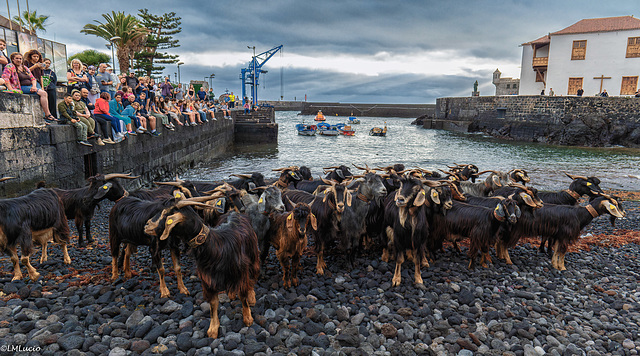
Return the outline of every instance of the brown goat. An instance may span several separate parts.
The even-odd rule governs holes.
[[[317,220],[310,207],[311,204],[301,203],[296,203],[292,211],[283,213],[275,212],[270,214],[271,227],[266,235],[272,245],[276,250],[276,254],[283,270],[283,283],[285,288],[298,285],[297,273],[299,268],[300,258],[304,249],[307,245],[307,229],[310,223],[313,230],[317,230]],[[287,196],[287,202],[291,207],[293,204]]]

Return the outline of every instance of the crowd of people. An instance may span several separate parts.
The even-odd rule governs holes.
[[[212,88],[207,91],[202,87],[196,92],[192,84],[184,93],[180,85],[174,85],[167,76],[162,83],[156,83],[153,78],[144,76],[138,77],[132,72],[127,75],[116,75],[108,63],[101,63],[97,68],[91,65],[87,66],[77,59],[72,60],[67,75],[66,93],[63,100],[56,104],[56,86],[59,79],[51,68],[51,60],[42,56],[37,50],[31,50],[23,54],[15,52],[9,56],[5,55],[6,42],[0,38],[0,63],[2,67],[2,76],[0,84],[5,86],[7,91],[38,96],[48,124],[68,124],[75,128],[78,143],[87,146],[92,146],[91,139],[96,145],[115,144],[133,135],[146,134],[160,136],[156,126],[160,124],[170,131],[175,130],[176,126],[197,126],[216,119],[215,112],[219,110],[223,112],[225,119],[231,119],[230,109],[234,107],[237,97],[231,93],[218,106]]]

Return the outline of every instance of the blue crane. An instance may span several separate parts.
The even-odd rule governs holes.
[[[254,106],[257,106],[258,99],[257,96],[257,91],[259,83],[259,79],[260,73],[266,73],[268,71],[262,70],[262,66],[280,50],[282,49],[283,45],[280,45],[262,53],[255,55],[255,47],[248,47],[254,49],[254,55],[251,62],[249,64],[248,68],[241,68],[242,92],[242,97],[246,98],[246,86],[247,84],[251,85],[251,90],[252,102]]]

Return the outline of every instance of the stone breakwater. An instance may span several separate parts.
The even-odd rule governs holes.
[[[483,132],[499,138],[521,141],[540,142],[563,145],[601,147],[615,146],[640,147],[640,99],[623,97],[586,97],[558,96],[554,97],[542,96],[488,96],[483,97],[437,98],[435,116],[423,120],[424,128],[441,129],[465,132]]]
[[[250,328],[243,325],[239,300],[231,301],[223,294],[220,304],[220,337],[215,340],[206,337],[209,320],[209,305],[204,300],[191,257],[182,256],[183,273],[190,296],[178,294],[175,278],[167,264],[170,298],[159,298],[157,274],[149,268],[151,263],[147,248],[141,247],[133,259],[134,278],[109,282],[111,256],[108,247],[108,214],[112,203],[105,203],[96,215],[93,227],[99,243],[86,248],[70,246],[71,266],[63,265],[59,247],[49,245],[49,262],[38,264],[39,251],[32,260],[42,277],[36,284],[26,280],[11,282],[11,265],[7,256],[1,258],[0,281],[0,351],[11,345],[38,348],[41,355],[125,355],[129,354],[204,355],[417,355],[637,355],[640,350],[640,279],[638,268],[640,245],[631,244],[617,248],[594,247],[590,250],[567,254],[567,271],[561,272],[551,268],[548,257],[537,252],[537,246],[526,244],[511,250],[514,265],[509,266],[497,260],[487,268],[467,269],[468,258],[449,249],[437,255],[435,263],[422,270],[426,288],[418,289],[413,285],[412,264],[404,265],[401,286],[392,289],[391,281],[394,265],[380,261],[379,254],[365,254],[357,258],[355,270],[347,272],[337,253],[330,254],[327,260],[329,275],[315,276],[315,257],[309,252],[302,259],[301,285],[287,290],[282,288],[280,265],[271,253],[266,274],[256,285],[257,304],[252,308],[255,322]],[[638,202],[624,202],[629,217],[618,222],[616,229],[640,230]],[[598,218],[585,230],[586,234],[613,233],[607,218]]]

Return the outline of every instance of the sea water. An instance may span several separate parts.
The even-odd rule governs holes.
[[[522,168],[528,171],[533,186],[545,190],[567,189],[571,180],[563,174],[563,170],[571,174],[600,177],[602,189],[640,190],[640,149],[620,148],[594,148],[559,146],[535,143],[526,143],[501,140],[479,134],[467,134],[438,130],[430,130],[410,124],[413,119],[397,118],[359,117],[361,124],[351,125],[356,131],[355,136],[299,136],[294,126],[299,123],[314,123],[314,116],[297,115],[297,112],[276,112],[276,121],[279,125],[278,143],[273,145],[234,147],[227,154],[212,161],[204,162],[182,175],[182,179],[211,180],[228,179],[231,173],[261,172],[266,177],[275,177],[279,174],[271,169],[292,166],[309,166],[315,178],[322,176],[322,168],[343,164],[352,167],[352,173],[360,172],[351,165],[375,167],[403,163],[407,168],[418,167],[432,170],[447,169],[447,165],[460,164],[476,164],[480,170],[497,170],[506,171],[516,168]],[[388,130],[387,137],[368,136],[371,127],[382,127],[386,124]],[[348,117],[327,117],[329,124],[345,123]]]

